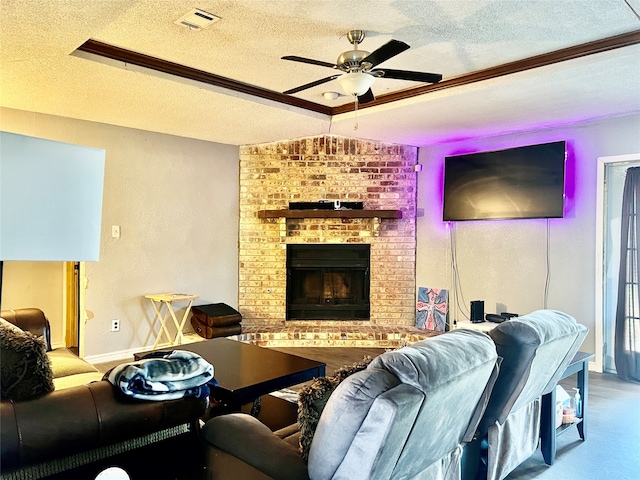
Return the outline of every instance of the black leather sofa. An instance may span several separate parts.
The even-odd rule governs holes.
[[[208,406],[208,399],[189,397],[177,400],[155,402],[135,400],[127,397],[106,380],[102,380],[54,391],[32,399],[19,401],[5,399],[0,402],[0,472],[3,478],[41,478],[104,459],[118,454],[181,435],[196,435],[199,430],[199,419],[205,412]],[[49,323],[45,316],[38,309],[26,309],[25,313],[18,310],[6,315],[12,323],[48,338]]]

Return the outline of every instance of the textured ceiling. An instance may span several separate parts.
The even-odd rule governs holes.
[[[422,146],[449,140],[489,135],[640,112],[640,43],[463,86],[441,90],[390,103],[332,116],[163,74],[115,61],[109,61],[73,54],[80,45],[91,39],[278,92],[328,76],[334,71],[324,67],[280,60],[283,55],[295,55],[334,63],[341,52],[352,48],[344,36],[350,29],[365,29],[366,37],[360,48],[372,51],[393,38],[408,43],[412,48],[383,63],[380,67],[441,73],[445,81],[468,73],[616,35],[640,31],[640,0],[390,0],[370,1],[312,0],[230,0],[226,1],[160,0],[0,0],[0,106],[112,124],[238,145],[265,142],[328,133]],[[194,31],[173,23],[195,6],[222,18],[206,30]],[[333,107],[352,101],[344,95],[331,102],[321,97],[324,91],[341,91],[336,80],[295,94],[298,98]],[[372,88],[376,96],[421,85],[413,82],[379,78]]]

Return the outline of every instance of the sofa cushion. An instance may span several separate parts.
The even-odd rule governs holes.
[[[32,398],[54,390],[52,369],[46,351],[45,343],[30,333],[24,331],[7,321],[0,318],[0,371],[0,387],[2,399],[22,400]]]
[[[498,379],[492,392],[490,401],[480,425],[481,434],[485,434],[488,428],[496,422],[503,423],[508,415],[547,392],[551,385],[554,389],[560,376],[580,346],[588,331],[586,327],[577,323],[573,317],[563,312],[550,310],[539,310],[523,316],[514,318],[500,324],[489,332],[489,336],[493,339],[499,356],[503,358]]]
[[[300,452],[304,460],[307,460],[310,448],[316,428],[323,410],[329,398],[338,385],[346,378],[351,375],[366,368],[368,364],[372,361],[372,357],[366,356],[362,361],[339,368],[332,376],[321,377],[316,379],[301,389],[298,395],[298,414],[299,440]]]
[[[391,372],[405,384],[411,386],[425,396],[418,415],[409,434],[403,440],[403,449],[393,473],[398,478],[413,478],[444,457],[457,462],[456,452],[462,442],[471,439],[486,405],[497,370],[496,366],[497,356],[495,345],[486,334],[473,330],[457,329],[380,356],[373,361],[369,368],[382,368]],[[437,436],[430,436],[426,432],[438,432]],[[415,451],[421,451],[421,455],[416,456]]]
[[[374,399],[344,455],[334,474],[324,477],[317,475],[318,459],[322,457],[312,450],[310,455],[309,470],[314,472],[313,480],[343,479],[361,479],[402,478],[407,479],[424,478],[420,475],[395,475],[402,452],[406,452],[406,440],[415,427],[415,423],[424,401],[424,394],[407,384],[400,384],[380,394]],[[412,459],[419,458],[425,453],[419,449],[413,449]],[[322,428],[322,421],[317,430]],[[415,451],[421,452],[416,457]],[[424,432],[420,435],[424,439]]]
[[[57,348],[47,353],[51,362],[51,366],[53,373],[53,378],[55,379],[68,376],[87,373],[97,373],[98,371],[95,367],[77,356],[65,348]]]
[[[82,373],[55,378],[53,380],[54,385],[56,391],[83,385],[87,385],[93,382],[101,381],[103,378],[103,374],[99,372],[88,372],[86,373]]]
[[[388,371],[370,367],[350,376],[336,388],[321,415],[309,453],[309,461],[308,465],[310,477],[320,479],[331,478],[340,465],[366,418],[373,403],[383,392],[387,392],[400,384],[399,379]]]
[[[418,390],[426,392],[440,388],[441,384],[451,383],[451,379],[466,373],[471,369],[495,364],[496,350],[493,344],[484,335],[472,330],[459,329],[431,339],[424,340],[395,351],[385,353],[376,358],[372,363],[372,367],[385,369],[393,373],[404,383],[411,385]],[[459,347],[461,343],[467,346],[464,350]],[[455,352],[456,358],[451,358],[451,352]]]

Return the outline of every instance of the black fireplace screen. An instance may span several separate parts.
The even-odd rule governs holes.
[[[370,314],[369,289],[370,245],[361,245],[289,244],[287,248],[287,319],[369,320]]]

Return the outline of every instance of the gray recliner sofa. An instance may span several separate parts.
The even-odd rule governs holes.
[[[348,377],[336,388],[323,411],[311,445],[308,463],[303,460],[296,447],[284,441],[253,417],[242,414],[231,414],[213,418],[202,429],[207,458],[207,478],[281,479],[285,480],[304,479],[322,480],[335,479],[436,479],[441,480],[460,479],[460,460],[463,444],[471,440],[486,406],[498,370],[498,359],[493,341],[485,333],[469,330],[456,330],[379,356],[372,361],[367,368]]]
[[[500,371],[474,441],[465,446],[464,459],[464,480],[501,480],[537,450],[540,437],[541,397],[552,390],[578,350],[589,330],[566,313],[550,310],[539,310],[524,316],[513,318],[500,324],[488,333],[495,343],[498,354],[502,359]]]

